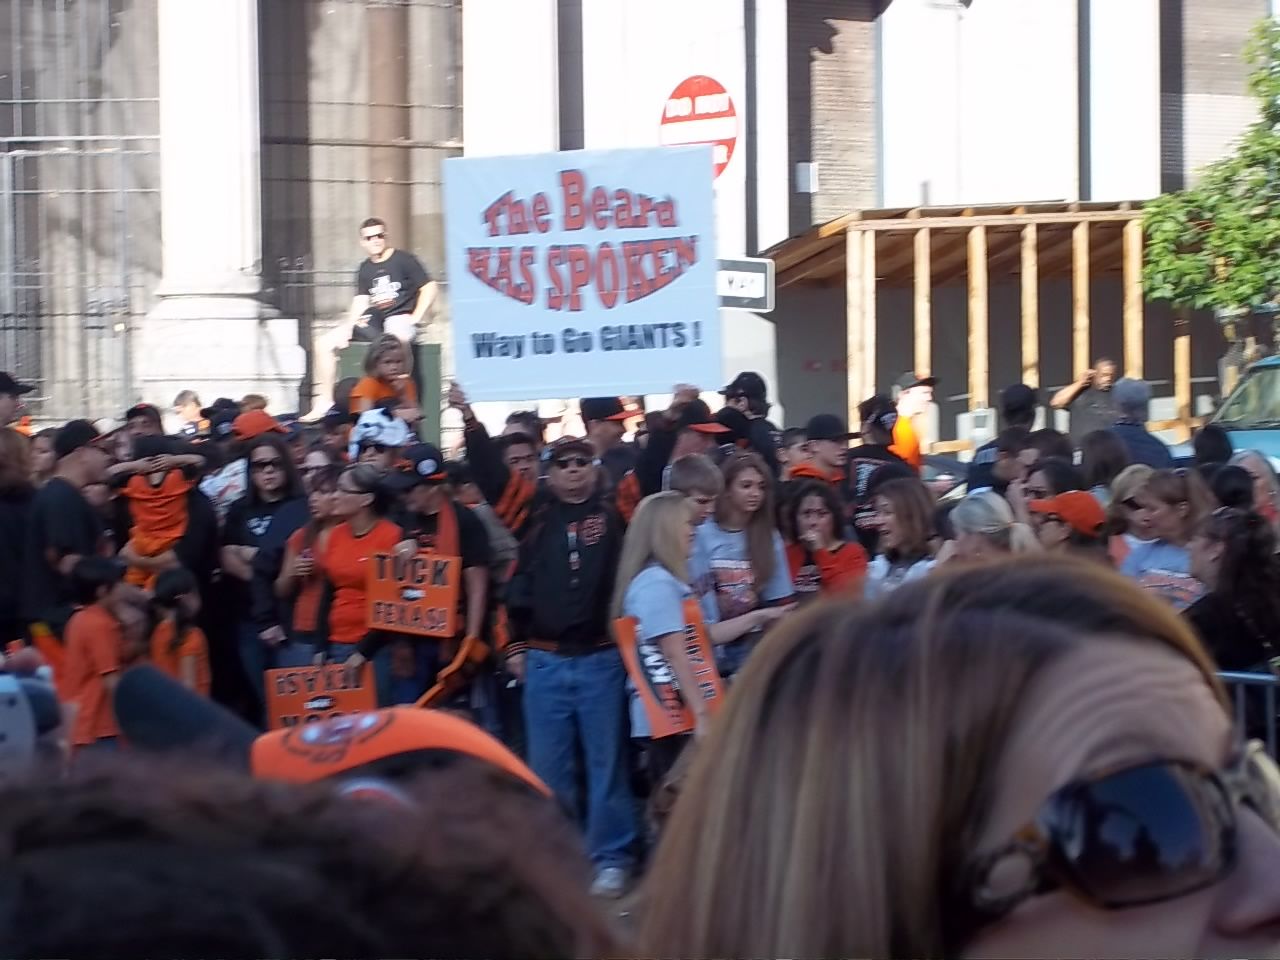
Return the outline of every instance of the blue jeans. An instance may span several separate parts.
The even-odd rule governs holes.
[[[393,671],[392,659],[394,650],[402,641],[393,641],[387,644],[373,656],[373,663],[377,687],[379,706],[413,704],[433,685],[440,668],[438,644],[432,641],[411,641],[406,641],[412,652],[412,673],[407,676],[397,676]]]
[[[523,698],[523,707],[530,767],[551,789],[577,820],[583,820],[579,792],[578,744],[586,763],[586,844],[595,867],[632,867],[638,830],[635,804],[630,788],[627,757],[627,697],[625,689],[625,668],[616,648],[579,656],[567,656],[536,650],[527,652]]]

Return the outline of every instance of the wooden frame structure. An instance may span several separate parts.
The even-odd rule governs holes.
[[[1017,277],[1021,286],[1021,380],[1031,386],[1040,386],[1039,280],[1069,278],[1072,285],[1072,369],[1076,376],[1090,366],[1090,279],[1119,272],[1123,279],[1123,369],[1128,377],[1144,376],[1143,228],[1141,204],[1080,202],[938,208],[908,208],[858,211],[818,226],[765,252],[775,260],[778,289],[799,283],[845,286],[848,400],[851,422],[858,402],[873,392],[876,380],[876,297],[878,284],[914,288],[914,369],[922,374],[931,372],[932,288],[965,281],[968,289],[969,410],[989,407],[988,289],[991,283]],[[1191,357],[1189,323],[1175,325],[1174,382],[1179,425],[1188,425],[1191,412]]]

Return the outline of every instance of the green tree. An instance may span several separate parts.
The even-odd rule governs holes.
[[[1276,300],[1280,292],[1280,25],[1270,19],[1259,25],[1244,52],[1253,67],[1248,88],[1259,100],[1260,116],[1237,144],[1234,153],[1206,167],[1194,188],[1156,198],[1145,206],[1146,251],[1143,286],[1149,299],[1167,301],[1177,306],[1239,314]]]

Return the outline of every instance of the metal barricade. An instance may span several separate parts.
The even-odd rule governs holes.
[[[1278,702],[1277,689],[1280,685],[1280,678],[1273,674],[1234,672],[1223,672],[1218,673],[1231,697],[1236,724],[1239,728],[1262,740],[1272,758],[1280,758],[1277,752]]]

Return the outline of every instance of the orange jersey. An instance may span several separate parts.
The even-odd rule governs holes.
[[[416,387],[411,379],[404,382],[403,388],[399,389],[374,377],[366,376],[359,380],[350,394],[348,409],[354,412],[362,412],[373,407],[379,401],[392,398],[399,398],[408,404],[416,406],[418,401]]]
[[[923,457],[920,442],[909,417],[899,415],[893,430],[893,443],[889,448],[891,452],[903,459],[918,473],[923,465]]]
[[[185,534],[188,519],[186,497],[196,483],[180,470],[169,470],[160,485],[153,486],[146,475],[133,475],[121,490],[128,500],[133,524],[131,538],[138,552],[148,557],[167,549]]]
[[[195,660],[195,691],[207,697],[210,691],[210,672],[206,637],[198,627],[188,627],[180,642],[174,646],[174,623],[169,620],[163,620],[157,625],[150,638],[150,660],[155,667],[179,682],[183,682],[182,661],[189,657]]]
[[[90,744],[100,739],[118,736],[118,731],[105,678],[120,671],[124,632],[115,617],[102,606],[95,604],[81,609],[71,617],[65,632],[67,687],[78,706],[72,732],[72,743],[77,746]]]
[[[363,537],[356,537],[349,523],[345,522],[334,528],[319,560],[321,568],[333,590],[329,620],[329,638],[331,642],[350,644],[358,643],[368,631],[367,586],[370,557],[378,553],[389,553],[404,537],[399,527],[387,520],[379,520]]]
[[[794,588],[798,600],[802,602],[819,594],[849,593],[861,593],[868,563],[867,554],[859,543],[847,542],[840,545],[834,551],[818,550],[811,553],[801,544],[794,543],[787,545],[786,552]]]

